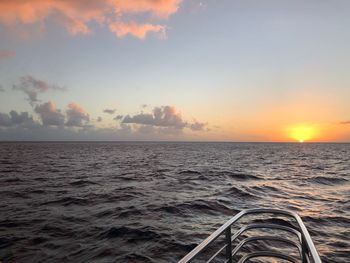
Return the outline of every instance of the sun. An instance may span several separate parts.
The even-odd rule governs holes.
[[[315,135],[315,131],[313,127],[309,126],[301,125],[303,126],[295,126],[291,128],[290,129],[289,134],[290,138],[299,142],[302,143],[309,140],[313,139],[314,135]]]

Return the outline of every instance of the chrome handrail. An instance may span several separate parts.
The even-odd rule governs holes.
[[[276,229],[288,231],[297,235],[300,244],[295,244],[301,248],[301,260],[302,263],[322,263],[314,244],[301,218],[295,213],[290,211],[277,209],[255,208],[257,209],[251,209],[243,210],[230,219],[208,237],[184,257],[177,263],[187,263],[191,262],[196,258],[211,244],[220,236],[225,232],[225,245],[218,250],[207,262],[211,262],[215,258],[225,249],[226,262],[231,263],[233,262],[233,255],[239,252],[244,240],[234,248],[232,250],[232,242],[236,240],[242,233],[250,229],[261,228]],[[266,214],[281,215],[293,218],[297,224],[297,229],[292,228],[275,224],[251,224],[243,227],[232,236],[231,231],[231,226],[243,217],[252,214]],[[250,258],[255,257],[269,256],[270,257],[284,258],[293,262],[297,259],[274,251],[262,251],[260,252],[253,252],[241,258],[239,262],[244,262]],[[256,237],[250,239],[246,239],[246,241],[250,241],[263,240]],[[275,240],[285,242],[289,239],[276,238]],[[262,239],[268,239],[266,236]],[[290,244],[295,243],[291,241]]]

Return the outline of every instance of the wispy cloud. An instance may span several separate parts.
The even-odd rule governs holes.
[[[39,101],[38,98],[38,93],[44,93],[50,90],[57,91],[63,91],[66,89],[65,88],[52,84],[50,84],[42,80],[37,79],[32,76],[28,75],[26,76],[22,76],[20,79],[19,84],[17,84],[13,85],[13,90],[18,90],[23,92],[26,94],[31,105]]]
[[[109,114],[114,114],[116,111],[116,109],[104,109],[103,112]]]
[[[123,115],[118,115],[114,117],[113,120],[119,121],[123,119]]]
[[[346,125],[350,124],[350,120],[349,121],[345,121],[339,122],[341,123],[339,124]]]
[[[194,131],[201,131],[205,129],[205,127],[209,124],[207,123],[195,121],[194,122],[189,124],[189,128]]]
[[[0,50],[0,61],[3,59],[9,58],[15,56],[15,52],[13,51],[4,50]]]
[[[91,24],[96,23],[102,26],[106,26],[119,37],[123,37],[128,34],[132,35],[139,38],[143,38],[150,32],[165,34],[165,26],[151,23],[151,21],[165,19],[177,12],[182,0],[139,0],[135,1],[123,0],[102,0],[98,1],[88,0],[47,0],[41,1],[19,0],[12,1],[0,1],[0,23],[4,24],[8,26],[29,25],[44,25],[49,17],[61,24],[72,34],[87,34],[91,32]],[[146,19],[148,22],[138,22],[141,18]]]

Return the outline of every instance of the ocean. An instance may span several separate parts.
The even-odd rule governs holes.
[[[0,143],[0,262],[176,262],[219,226],[242,209],[259,207],[288,209],[299,213],[308,229],[323,262],[350,263],[350,144],[278,143],[211,143],[169,142],[88,142],[66,143]]]

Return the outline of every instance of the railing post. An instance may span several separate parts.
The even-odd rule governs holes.
[[[231,263],[232,263],[232,251],[231,234],[231,226],[227,227],[227,228],[225,232],[226,246],[226,262]]]

